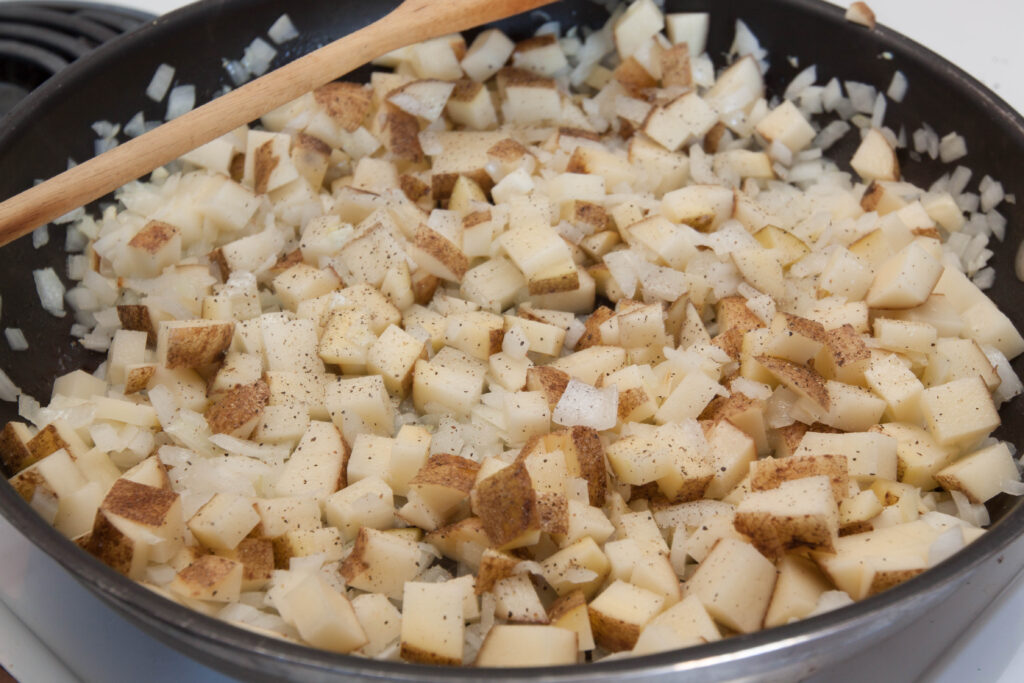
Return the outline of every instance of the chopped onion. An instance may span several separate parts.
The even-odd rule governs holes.
[[[128,136],[133,138],[142,135],[146,130],[146,124],[143,112],[139,111],[130,118],[123,128],[123,132]]]
[[[276,49],[262,39],[257,37],[245,49],[241,62],[248,72],[256,76],[262,75],[269,69],[270,65],[277,53]]]
[[[48,225],[44,224],[32,232],[32,241],[34,249],[38,249],[49,243],[49,234]]]
[[[887,94],[889,98],[896,102],[902,102],[906,95],[908,88],[908,82],[906,76],[900,71],[896,71],[893,76],[888,89]]]
[[[52,267],[33,271],[33,275],[38,295],[43,308],[53,316],[61,318],[65,316],[64,301],[65,287]]]
[[[4,332],[8,343],[12,350],[17,351],[23,351],[29,349],[29,344],[23,332],[20,328],[6,328]]]
[[[167,64],[161,64],[157,68],[145,92],[150,99],[156,102],[162,101],[166,95],[170,87],[174,77],[175,69]]]
[[[191,111],[195,105],[196,94],[194,85],[180,85],[172,89],[168,98],[168,106],[165,120],[171,120]]]
[[[299,32],[295,27],[288,14],[282,14],[268,30],[268,35],[275,44],[281,44],[299,37]]]
[[[931,544],[928,551],[928,567],[932,567],[949,558],[964,547],[964,538],[962,528],[958,526],[943,531]]]
[[[0,400],[8,402],[13,402],[18,401],[22,393],[21,389],[16,385],[4,371],[0,368]]]
[[[1000,482],[1000,490],[1005,493],[1012,496],[1024,496],[1024,481],[1009,479],[1005,479]]]
[[[945,163],[950,163],[959,159],[967,155],[967,150],[966,141],[963,137],[956,133],[951,133],[941,138],[939,145],[939,158]]]

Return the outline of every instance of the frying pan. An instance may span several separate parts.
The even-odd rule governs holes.
[[[443,677],[449,680],[525,678],[558,681],[674,678],[685,674],[689,680],[794,680],[862,650],[908,624],[941,601],[983,564],[1017,558],[1020,544],[1010,545],[1024,530],[1024,503],[1004,495],[989,503],[994,525],[976,542],[937,567],[897,587],[849,607],[789,625],[683,650],[633,659],[560,668],[501,670],[441,669],[402,663],[378,662],[319,651],[251,633],[171,603],[118,574],[73,545],[40,519],[4,481],[0,486],[0,509],[13,525],[66,568],[75,579],[149,633],[212,667],[249,680],[419,680]],[[149,120],[162,118],[163,108],[142,95],[156,66],[164,61],[177,67],[177,81],[195,84],[202,102],[229,81],[220,60],[237,57],[286,10],[303,36],[281,48],[277,61],[284,61],[367,24],[399,4],[396,0],[286,3],[280,0],[210,0],[172,13],[106,45],[49,80],[4,121],[0,137],[0,197],[8,197],[65,168],[69,159],[83,159],[92,154],[93,120],[125,121],[141,109]],[[820,83],[834,76],[886,88],[896,68],[906,75],[911,86],[903,104],[890,105],[886,123],[896,131],[903,125],[909,134],[925,120],[941,134],[956,130],[967,139],[970,152],[964,163],[1003,182],[1006,191],[1024,199],[1024,175],[1016,172],[1024,151],[1024,119],[973,78],[925,48],[881,26],[871,31],[844,21],[842,9],[813,0],[667,0],[667,11],[711,11],[708,51],[720,66],[732,40],[736,18],[742,18],[769,50],[773,62],[766,79],[770,91],[779,93],[798,70],[785,57],[798,56],[801,66],[817,64]],[[36,251],[27,237],[0,251],[3,326],[23,329],[31,350],[17,353],[0,346],[0,365],[23,390],[47,402],[54,377],[77,368],[94,369],[104,358],[71,342],[71,315],[59,320],[40,310],[30,271],[48,266],[64,272],[63,230],[51,228],[51,244]],[[1009,227],[1006,242],[994,248],[998,279],[990,295],[1018,326],[1024,325],[1024,286],[1013,277],[1013,259],[1022,237],[1018,207],[1003,204]],[[517,16],[499,25],[514,37],[524,37],[549,16],[565,25],[601,26],[608,14],[589,0],[567,0],[546,9],[546,15]],[[907,179],[924,186],[949,169],[935,162],[912,160],[904,149],[899,158]],[[1022,400],[1015,400],[1003,408],[1000,437],[1017,444],[1024,442]],[[853,133],[832,151],[836,159],[848,159],[857,142]],[[0,404],[0,419],[14,419],[18,410],[11,404]]]

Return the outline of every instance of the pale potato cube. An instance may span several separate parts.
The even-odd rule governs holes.
[[[466,75],[475,81],[480,82],[485,81],[498,72],[512,54],[516,46],[500,29],[489,29],[479,34],[470,46],[461,62],[461,66]]]
[[[587,606],[596,643],[612,652],[633,649],[644,627],[663,610],[665,599],[661,596],[617,579]]]
[[[869,482],[876,478],[896,480],[898,440],[885,434],[870,432],[858,432],[842,434],[832,434],[808,432],[804,436],[793,456],[820,455],[845,456],[847,464],[847,469],[849,476],[860,481]]]
[[[765,628],[787,624],[793,619],[802,619],[809,615],[815,608],[821,595],[831,587],[816,565],[803,557],[788,553],[778,562],[778,577],[765,618]]]
[[[1002,492],[1003,482],[1020,482],[1020,475],[1009,450],[1003,441],[967,455],[939,471],[935,474],[935,478],[946,490],[957,490],[964,493],[972,503],[983,503]]]
[[[395,521],[393,492],[386,482],[379,476],[368,476],[329,496],[323,503],[324,514],[328,524],[338,528],[346,542],[355,539],[360,529],[364,527],[380,530],[388,529],[394,526]]]
[[[394,428],[394,409],[382,378],[378,375],[357,378],[336,378],[325,386],[324,403],[334,423],[340,430],[347,440],[352,441],[361,433],[370,433],[380,435],[390,435]]]
[[[381,375],[388,391],[402,397],[408,394],[412,386],[413,369],[417,360],[426,358],[425,344],[395,325],[390,325],[373,344],[367,353],[367,373]]]
[[[868,384],[875,393],[886,402],[886,414],[895,420],[915,422],[920,419],[920,399],[925,387],[918,377],[894,354],[872,356],[868,370],[864,374]]]
[[[617,50],[620,58],[625,59],[631,56],[650,38],[661,31],[665,26],[665,19],[660,9],[652,0],[639,0],[629,6],[616,23],[613,30],[613,35]]]
[[[288,606],[287,611],[303,639],[315,647],[341,653],[347,653],[366,645],[368,640],[351,602],[343,595],[330,586],[325,580],[316,574],[310,574],[301,580],[281,598]]]
[[[938,282],[944,270],[942,264],[916,243],[911,243],[880,266],[865,299],[866,303],[873,308],[907,309],[920,305],[926,301]]]
[[[726,627],[742,633],[749,633],[760,629],[770,601],[776,580],[775,566],[750,544],[730,538],[720,539],[699,565],[695,573],[686,584],[686,594],[696,596],[715,620]]]
[[[369,592],[380,592],[393,599],[398,599],[407,583],[413,580],[425,567],[426,561],[417,543],[397,535],[363,526],[359,531],[353,549],[343,562],[339,571],[349,586]]]
[[[611,566],[608,558],[591,536],[586,536],[546,558],[541,564],[545,579],[561,597],[578,590],[586,597],[594,595],[610,571]]]
[[[369,657],[379,654],[400,636],[401,628],[401,613],[386,596],[380,593],[369,593],[359,595],[351,600],[352,607],[367,638],[368,642],[360,648],[359,652]]]
[[[493,626],[487,635],[478,654],[475,664],[479,666],[512,667],[551,666],[577,663],[577,635],[574,631],[554,626],[537,625],[502,624]]]
[[[693,58],[704,52],[710,23],[710,15],[705,12],[685,12],[683,13],[670,13],[665,15],[666,31],[670,41],[674,44],[686,43]]]
[[[1000,424],[1000,419],[988,390],[980,377],[971,377],[956,380],[923,390],[921,397],[921,410],[928,429],[940,445],[970,446],[974,441],[988,434]]]
[[[670,152],[674,152],[691,141],[703,138],[717,121],[717,114],[697,93],[690,93],[680,97],[665,105],[655,107],[644,121],[642,128],[643,132]]]
[[[896,154],[886,138],[877,129],[871,128],[863,138],[850,163],[854,170],[866,181],[874,180],[893,181],[899,180],[900,168]]]
[[[404,586],[401,637],[401,657],[407,661],[437,664],[458,665],[462,664],[464,639],[463,592],[459,584],[450,581],[443,583],[423,583],[408,581]]]
[[[799,152],[811,142],[816,134],[814,129],[795,105],[790,100],[786,100],[760,120],[755,128],[756,132],[766,139],[769,143],[778,142],[786,146],[793,152]]]
[[[634,654],[648,654],[681,648],[706,642],[713,642],[721,639],[721,633],[704,607],[696,596],[690,595],[681,601],[670,607],[650,621],[641,633],[633,649]]]
[[[349,456],[349,450],[336,426],[328,422],[312,421],[272,486],[276,496],[304,496],[319,499],[335,492],[344,482],[347,461]]]
[[[260,521],[260,517],[254,508],[251,500],[237,495],[217,493],[188,520],[188,527],[197,540],[212,551],[233,550],[252,530]]]
[[[828,551],[833,548],[839,532],[839,512],[828,476],[813,476],[782,482],[778,487],[763,491],[754,491],[746,495],[737,507],[734,525],[740,532],[750,536],[755,547],[768,557],[779,558],[788,549],[806,547]]]
[[[478,403],[484,387],[487,367],[483,362],[453,348],[445,347],[429,361],[419,360],[415,364],[412,395],[417,411],[438,413],[450,412],[456,415],[468,415],[471,409]]]

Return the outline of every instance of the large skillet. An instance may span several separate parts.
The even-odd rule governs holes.
[[[478,671],[378,662],[327,653],[255,635],[169,602],[116,573],[78,549],[40,519],[5,482],[0,485],[0,509],[10,522],[101,598],[156,637],[213,667],[249,680],[369,678],[409,680],[442,676],[450,680],[519,677],[557,681],[665,677],[686,673],[689,680],[799,678],[861,650],[907,624],[950,595],[978,566],[1001,559],[1024,528],[1024,504],[1002,495],[990,507],[995,524],[980,540],[931,571],[880,595],[835,612],[779,628],[680,651],[604,664],[548,669]],[[83,159],[92,154],[91,122],[102,119],[124,122],[142,108],[150,119],[161,118],[163,108],[142,96],[155,67],[163,61],[175,65],[179,81],[196,84],[202,101],[227,82],[221,58],[237,58],[255,35],[262,34],[284,10],[304,34],[277,57],[281,61],[366,24],[398,4],[396,0],[369,3],[353,0],[289,3],[278,0],[212,0],[168,15],[108,44],[51,79],[3,122],[0,132],[0,197],[7,197],[65,168],[68,158]],[[868,82],[884,90],[897,67],[910,79],[909,95],[901,105],[890,105],[887,125],[913,132],[924,119],[941,134],[955,130],[967,137],[970,153],[964,163],[1003,182],[1007,192],[1024,199],[1024,175],[1016,171],[1024,152],[1024,119],[974,79],[930,51],[883,27],[870,30],[844,22],[842,10],[816,0],[667,0],[669,11],[700,10],[713,12],[708,52],[720,63],[731,42],[736,18],[744,18],[773,57],[767,84],[778,93],[796,72],[785,57],[798,56],[802,65],[817,64],[820,82],[832,76]],[[47,402],[53,377],[79,367],[92,370],[103,359],[70,343],[71,316],[59,321],[41,310],[32,283],[31,270],[49,265],[63,273],[62,230],[54,230],[50,246],[35,251],[27,237],[0,251],[3,326],[22,327],[31,345],[30,352],[14,353],[0,344],[0,366],[27,392]],[[1024,326],[1024,286],[1013,277],[1013,257],[1021,240],[1019,208],[1003,205],[1010,227],[1006,243],[994,251],[999,277],[991,295],[1019,326]],[[546,10],[565,25],[601,25],[607,14],[591,1],[565,1]],[[1022,402],[1018,399],[1003,410],[1002,438],[1024,444]],[[934,163],[911,161],[904,152],[900,158],[908,179],[926,185],[947,170]],[[501,25],[514,36],[525,36],[542,21],[534,16],[513,18]],[[16,406],[1,404],[0,419],[16,418]],[[847,159],[855,143],[851,133],[839,155]]]

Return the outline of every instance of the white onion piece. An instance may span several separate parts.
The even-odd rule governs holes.
[[[4,331],[8,343],[12,350],[17,351],[23,351],[29,349],[29,344],[23,332],[20,328],[6,328]]]
[[[65,288],[53,268],[47,268],[33,271],[33,275],[38,295],[43,308],[53,316],[63,318],[66,314],[64,307],[64,300]]]
[[[19,396],[22,395],[21,389],[16,385],[2,369],[0,369],[0,400],[11,402],[18,401]]]
[[[894,73],[887,92],[889,98],[896,102],[902,102],[906,95],[908,88],[908,82],[906,76],[899,70]]]
[[[940,534],[932,543],[929,548],[928,555],[928,567],[932,567],[947,559],[964,547],[964,541],[963,532],[960,527],[954,527],[948,529]]]
[[[1024,496],[1024,481],[1009,479],[1005,479],[1000,482],[1000,488],[1002,492],[1012,496]]]
[[[32,232],[32,241],[34,249],[38,249],[49,243],[49,234],[48,225],[44,224]]]
[[[168,98],[168,106],[165,120],[171,120],[191,111],[194,107],[196,94],[194,85],[181,85],[172,89]]]
[[[966,140],[957,133],[951,133],[941,138],[939,145],[939,158],[945,163],[950,163],[966,156],[967,152]]]
[[[295,39],[300,34],[287,14],[282,14],[268,30],[268,35],[275,44],[279,44]]]
[[[167,64],[161,64],[156,70],[145,92],[150,99],[156,102],[162,101],[166,95],[170,87],[174,77],[175,69]]]

